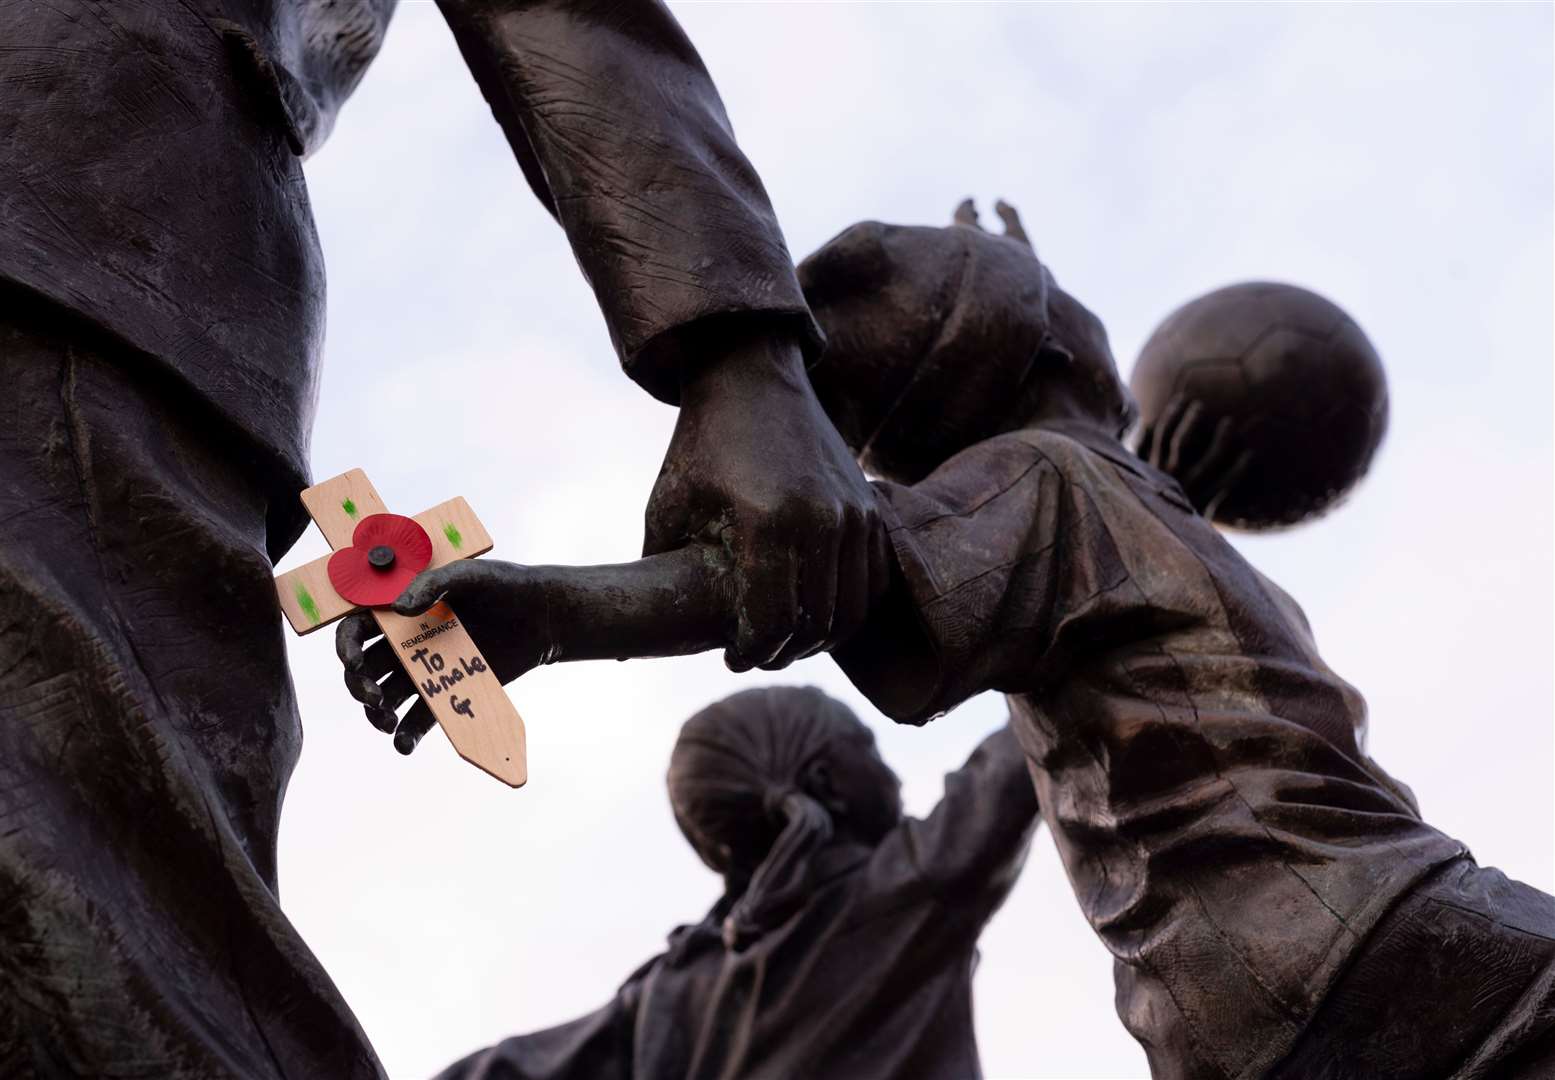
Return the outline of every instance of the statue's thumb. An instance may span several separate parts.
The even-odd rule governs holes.
[[[423,574],[414,580],[392,604],[392,609],[400,615],[411,616],[423,613],[437,602],[444,590],[439,579],[432,574]]]

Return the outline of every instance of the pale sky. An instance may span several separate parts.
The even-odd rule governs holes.
[[[1554,891],[1552,639],[1552,10],[1550,6],[1095,6],[684,3],[672,5],[714,74],[743,148],[764,178],[796,259],[858,219],[938,225],[962,196],[1011,199],[1063,284],[1105,320],[1124,373],[1150,329],[1180,302],[1230,281],[1272,277],[1315,288],[1348,309],[1382,353],[1392,387],[1392,427],[1369,481],[1330,518],[1278,537],[1236,538],[1237,547],[1305,606],[1328,663],[1369,698],[1372,755],[1417,793],[1426,818],[1514,877]],[[696,708],[741,687],[780,682],[820,684],[873,723],[914,813],[928,812],[948,771],[1005,715],[1002,700],[986,694],[925,729],[897,728],[873,711],[824,656],[775,674],[730,675],[717,658],[551,666],[508,687],[527,722],[531,783],[515,793],[461,762],[435,731],[411,759],[399,758],[346,694],[327,634],[290,643],[307,740],[282,821],[281,900],[360,1018],[393,1078],[426,1076],[481,1044],[569,1019],[599,1006],[676,924],[698,919],[719,891],[673,825],[663,775],[678,724]],[[619,374],[595,305],[557,228],[533,199],[431,2],[403,0],[383,53],[307,171],[330,273],[327,360],[312,459],[316,479],[363,466],[393,509],[410,514],[458,493],[469,498],[508,561],[569,563],[621,561],[639,553],[642,511],[675,416]],[[1114,1017],[1110,959],[1079,915],[1049,836],[1040,832],[1021,883],[985,935],[975,991],[979,1041],[990,1078],[1143,1077],[1144,1057]],[[325,552],[312,532],[282,567]]]

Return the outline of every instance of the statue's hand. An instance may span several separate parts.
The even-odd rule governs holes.
[[[408,616],[419,615],[441,599],[447,600],[493,672],[504,683],[512,681],[541,663],[547,644],[542,590],[528,567],[492,560],[456,562],[418,575],[392,606],[397,613]],[[340,622],[337,632],[337,652],[344,666],[347,689],[362,705],[373,726],[394,736],[394,746],[403,754],[409,754],[436,721],[368,610],[358,612]],[[401,719],[398,709],[409,699],[418,699]]]
[[[1202,515],[1212,518],[1217,507],[1248,469],[1252,456],[1250,451],[1238,444],[1231,417],[1222,417],[1212,425],[1201,402],[1179,395],[1169,401],[1155,421],[1142,430],[1138,446],[1139,456],[1178,481],[1189,500]]]
[[[872,489],[813,394],[797,347],[757,340],[701,364],[683,383],[680,416],[647,510],[644,554],[657,554],[699,539],[723,545],[732,567],[736,625],[724,657],[731,670],[775,669],[846,640],[863,624],[873,600],[888,580],[888,549]]]

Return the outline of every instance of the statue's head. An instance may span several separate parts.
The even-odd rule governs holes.
[[[965,203],[954,225],[942,228],[860,223],[844,231],[800,264],[799,276],[809,304],[828,337],[827,349],[810,374],[820,401],[865,468],[876,475],[906,483],[919,481],[945,460],[974,443],[1029,424],[1044,415],[1080,417],[1118,436],[1134,418],[1134,404],[1117,371],[1103,325],[1093,314],[1060,287],[1026,240],[1012,209],[999,207],[1010,227],[1002,237],[982,231]]]
[[[676,822],[704,863],[727,879],[731,893],[742,893],[725,923],[725,939],[739,948],[798,909],[808,895],[808,864],[812,855],[835,836],[867,844],[878,843],[901,819],[900,781],[879,756],[871,732],[848,707],[814,688],[777,687],[742,691],[705,708],[685,722],[671,757],[667,785]]]

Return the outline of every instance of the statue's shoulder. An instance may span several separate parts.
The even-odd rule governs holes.
[[[1163,500],[1178,512],[1195,517],[1199,515],[1175,479],[1144,461],[1120,441],[1101,432],[1075,428],[1043,426],[1023,429],[1013,434],[1068,481],[1088,490],[1101,488],[1128,489],[1134,496],[1158,507]]]
[[[1018,430],[1005,437],[1016,439],[1037,457],[1045,460],[1064,475],[1090,473],[1110,463],[1137,474],[1142,463],[1120,443],[1098,432],[1094,433],[1064,426],[1035,426]]]

